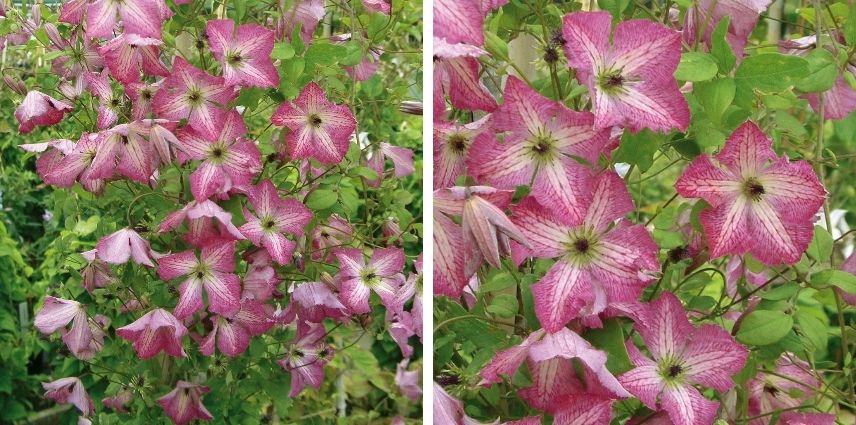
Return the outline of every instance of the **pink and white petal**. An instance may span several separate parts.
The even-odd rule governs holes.
[[[118,10],[118,4],[110,0],[96,0],[88,5],[86,16],[86,35],[91,38],[108,38],[113,35],[113,31],[116,21]]]
[[[378,275],[389,277],[402,272],[405,262],[404,252],[398,248],[392,247],[390,248],[379,248],[374,251],[368,266],[373,267]]]
[[[536,169],[536,164],[530,159],[529,150],[521,137],[513,136],[506,137],[502,144],[498,143],[493,132],[489,131],[481,134],[475,139],[470,147],[466,162],[469,173],[481,183],[488,184],[500,189],[514,189],[518,186],[529,184]]]
[[[634,19],[619,23],[616,27],[613,37],[614,45],[612,60],[613,65],[630,75],[641,77],[648,81],[654,82],[674,80],[673,74],[680,61],[681,53],[681,33],[653,21],[641,19]]]
[[[608,12],[578,12],[564,15],[562,33],[565,40],[565,54],[568,59],[569,66],[577,71],[579,81],[585,84],[591,84],[594,70],[601,65],[608,51],[612,17]]]
[[[216,240],[202,247],[201,252],[201,260],[213,270],[223,273],[230,273],[234,272],[235,266],[234,253],[235,255],[235,241],[230,241]]]
[[[688,128],[690,119],[689,107],[675,80],[666,81],[655,84],[647,81],[642,81],[635,84],[625,86],[625,93],[616,96],[616,102],[624,119],[624,122],[631,131],[637,131],[646,128],[656,132],[667,133],[673,129],[683,132]],[[596,123],[596,127],[600,128],[604,125]]]
[[[152,152],[150,142],[144,139],[139,135],[135,135],[127,138],[127,142],[123,144],[124,149],[121,155],[117,168],[120,174],[125,176],[134,181],[147,184],[153,173],[153,166],[155,159]]]
[[[271,257],[278,263],[282,265],[290,264],[292,261],[292,255],[296,247],[296,243],[290,240],[280,233],[276,232],[264,234],[261,239],[261,245],[266,248]]]
[[[754,122],[748,121],[740,126],[730,135],[721,151],[716,155],[716,159],[730,168],[734,173],[746,178],[758,176],[769,161],[774,161],[777,157],[772,148],[772,141]]]
[[[702,396],[695,388],[688,386],[675,385],[664,388],[661,399],[662,408],[667,411],[674,425],[712,425],[720,402],[710,401]]]
[[[127,229],[122,229],[108,236],[101,238],[97,245],[97,254],[99,259],[111,264],[123,264],[127,262],[131,256],[130,239],[130,234],[131,230]]]
[[[569,158],[560,158],[556,160],[542,165],[537,169],[534,183],[532,187],[532,193],[541,205],[547,206],[566,222],[572,222],[576,223],[582,221],[585,216],[586,205],[591,201],[589,189],[592,185],[592,178],[588,168]]]
[[[744,366],[748,356],[748,350],[742,345],[736,342],[730,334],[719,326],[707,324],[695,330],[682,355],[684,370],[692,383],[712,388],[723,394],[734,386],[731,376],[740,371]]]
[[[659,249],[644,226],[638,225],[632,225],[622,220],[606,234],[600,237],[593,253],[592,266],[592,273],[604,286],[611,302],[623,300],[634,300],[640,295],[640,291],[647,285],[648,281],[640,279],[640,272],[654,272],[660,269],[657,257]]]
[[[708,155],[701,155],[694,160],[685,170],[675,184],[675,188],[680,195],[686,198],[701,198],[714,207],[742,193],[742,183],[739,177],[714,165]]]
[[[657,399],[659,395],[663,390],[665,385],[659,373],[656,365],[652,364],[649,365],[639,366],[619,376],[618,380],[623,387],[646,405],[649,409],[656,409]]]
[[[163,5],[163,0],[125,0],[119,4],[118,10],[123,22],[124,30],[129,33],[139,35],[144,37],[161,38],[161,28],[163,23],[161,17],[161,11],[159,4]]]
[[[226,112],[218,107],[208,102],[205,102],[192,108],[188,121],[189,125],[203,137],[209,140],[217,140],[220,135],[225,123]]]
[[[544,331],[536,331],[532,333],[520,344],[498,352],[481,370],[478,374],[483,378],[478,385],[489,385],[502,382],[502,376],[512,378],[528,355],[531,345],[543,336]]]
[[[623,180],[618,175],[613,172],[605,172],[595,178],[595,186],[591,201],[586,212],[584,222],[593,228],[599,230],[605,229],[619,219],[623,217],[634,208],[632,199]]]
[[[649,303],[634,326],[642,337],[651,353],[655,359],[678,358],[684,349],[684,342],[693,334],[694,330],[680,301],[675,295],[669,292],[664,292],[657,300]]]
[[[222,191],[226,184],[226,177],[221,167],[215,165],[205,160],[190,176],[191,191],[194,195],[194,199],[198,202],[203,202],[213,195]]]
[[[361,250],[356,248],[336,248],[334,253],[338,260],[340,268],[340,275],[348,277],[358,277],[365,266],[365,261]]]
[[[563,328],[570,321],[579,316],[580,310],[592,300],[591,287],[591,277],[588,272],[564,261],[558,261],[550,269],[544,277],[531,288],[534,299],[536,315],[543,327],[549,332],[555,332]]]
[[[189,275],[198,264],[197,257],[193,251],[185,251],[178,253],[165,255],[157,260],[158,267],[157,272],[161,279],[167,281],[180,276]]]
[[[535,409],[542,410],[552,414],[560,405],[559,401],[567,396],[579,385],[576,376],[574,367],[572,362],[563,358],[552,358],[542,361],[534,361],[530,359],[527,361],[533,385],[519,391],[519,396]]]
[[[839,76],[832,88],[823,94],[824,108],[824,115],[825,119],[840,120],[845,118],[856,109],[856,92],[843,77]],[[818,94],[813,93],[805,95],[814,111],[818,112],[820,103]]]
[[[247,217],[247,223],[239,227],[238,229],[244,237],[253,242],[254,245],[259,246],[261,245],[262,236],[265,235],[260,220],[251,214],[247,213],[245,209],[245,217]]]
[[[742,254],[746,252],[753,246],[754,242],[751,236],[753,207],[745,197],[737,195],[717,206],[703,210],[700,215],[700,221],[704,230],[710,252],[711,260],[729,254]]]
[[[495,110],[497,106],[496,101],[488,90],[479,79],[479,62],[475,58],[469,57],[438,59],[437,66],[439,71],[445,71],[449,79],[448,88],[448,94],[451,103],[455,108],[491,112]]]
[[[462,43],[480,46],[484,43],[483,26],[485,17],[480,0],[435,0],[434,5],[434,21],[435,31],[434,36],[445,39],[449,44]]]
[[[199,347],[200,353],[206,356],[213,356],[215,349],[215,345],[216,339],[220,324],[220,320],[216,316],[211,318],[213,325],[212,329],[199,343]]]
[[[555,258],[561,255],[563,249],[563,245],[567,240],[570,227],[565,225],[550,212],[532,198],[526,198],[513,209],[511,220],[520,230],[532,246],[530,254],[542,258]]]
[[[464,259],[460,254],[463,250],[463,236],[461,227],[456,224],[442,213],[434,213],[434,230],[433,234],[435,261],[434,266],[434,294],[456,298],[460,298],[463,289],[467,282],[467,277],[465,276]]]
[[[413,152],[411,149],[394,146],[383,141],[380,145],[381,151],[393,162],[395,177],[403,177],[413,174],[414,170]]]
[[[779,213],[785,221],[810,221],[820,210],[827,195],[825,188],[819,180],[817,175],[809,163],[804,161],[789,162],[786,156],[782,156],[765,169],[757,179],[764,189],[763,199],[770,203],[771,207]]]
[[[352,313],[359,314],[369,313],[371,309],[369,302],[371,291],[369,287],[362,283],[359,278],[351,278],[341,282],[339,286],[340,298],[342,302]]]
[[[245,329],[241,326],[228,320],[224,320],[221,324],[217,333],[217,347],[220,352],[229,357],[234,357],[239,355],[246,351],[250,341],[250,337]]]
[[[543,130],[548,120],[558,113],[561,109],[560,105],[535,91],[517,77],[509,76],[503,93],[504,102],[491,116],[491,124],[497,132],[510,131],[523,135],[536,134]]]
[[[751,203],[751,211],[749,225],[752,246],[749,252],[761,262],[767,265],[793,264],[798,262],[810,243],[813,236],[813,226],[810,220],[786,222],[771,204],[763,200]]]
[[[241,308],[240,299],[241,285],[238,276],[231,274],[214,272],[205,277],[202,281],[208,295],[209,311],[225,316],[229,316],[237,312]]]
[[[553,425],[609,425],[612,418],[612,408],[613,400],[606,397],[589,395],[572,395],[560,401],[560,406],[555,412]],[[536,424],[540,424],[539,420]]]
[[[305,227],[311,220],[312,216],[312,212],[299,201],[292,198],[285,198],[279,204],[279,210],[274,213],[277,228],[283,231],[296,235],[302,235]]]
[[[184,281],[179,287],[180,294],[178,303],[174,309],[173,314],[177,319],[182,320],[192,315],[203,307],[202,292],[202,281],[193,276]]]
[[[36,315],[33,324],[42,334],[51,334],[69,324],[76,316],[78,312],[82,309],[81,304],[75,301],[52,297],[46,295],[43,307]]]

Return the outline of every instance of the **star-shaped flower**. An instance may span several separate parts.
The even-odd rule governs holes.
[[[129,228],[124,228],[100,239],[97,244],[97,258],[111,264],[123,264],[132,259],[135,263],[151,267],[154,267],[154,259],[160,255],[151,249],[149,242],[143,238],[135,231]]]
[[[493,133],[488,131],[490,127],[488,122],[491,116],[487,115],[477,121],[466,124],[434,120],[433,138],[434,142],[433,148],[434,154],[434,190],[454,186],[457,178],[466,174],[466,161],[469,149],[477,137],[483,133],[487,137],[495,137]]]
[[[270,88],[279,86],[279,75],[270,58],[274,43],[274,32],[256,24],[246,24],[236,27],[233,20],[210,20],[207,25],[206,33],[210,49],[222,67],[226,85],[237,85]]]
[[[249,200],[254,209],[254,215],[244,208],[244,215],[247,222],[239,228],[242,234],[257,246],[264,247],[273,259],[278,263],[283,265],[291,263],[296,243],[286,235],[298,236],[302,235],[305,227],[311,219],[313,213],[297,200],[292,198],[280,199],[276,188],[270,180],[265,180],[248,191]]]
[[[92,37],[112,38],[118,15],[122,20],[124,31],[144,37],[160,39],[163,22],[173,14],[162,0],[97,0],[89,3],[86,15],[86,35]],[[78,14],[68,11],[70,15]]]
[[[188,276],[179,287],[180,299],[174,310],[174,315],[179,319],[183,319],[191,315],[203,307],[202,288],[208,293],[209,311],[223,315],[230,315],[236,312],[240,307],[240,279],[234,274],[235,262],[234,258],[235,248],[235,241],[229,241],[213,240],[203,247],[199,259],[194,251],[186,251],[161,257],[158,261],[158,274],[162,280],[167,281],[174,279],[180,276]]]
[[[63,119],[65,114],[73,109],[72,105],[66,103],[55,99],[39,91],[33,90],[28,93],[22,102],[15,111],[15,117],[19,123],[19,133],[24,134],[29,133],[37,126],[51,126],[59,122]]]
[[[324,380],[324,366],[332,359],[333,352],[325,340],[326,331],[322,324],[300,322],[297,327],[297,335],[286,353],[285,357],[277,361],[280,366],[291,373],[291,387],[289,397],[296,397],[307,386],[319,389]]]
[[[658,23],[647,20],[632,20],[620,22],[612,35],[613,45],[610,41],[612,16],[607,12],[576,12],[564,16],[563,36],[566,41],[565,51],[570,67],[574,69],[579,82],[587,86],[594,106],[595,128],[625,126],[634,132],[644,128],[665,133],[673,129],[685,131],[689,124],[689,108],[673,76],[681,57],[681,34]]]
[[[179,380],[173,390],[158,399],[157,402],[176,425],[184,425],[196,419],[210,421],[213,417],[203,404],[201,399],[203,395],[209,392],[209,387],[193,384],[185,381]]]
[[[323,90],[316,82],[310,82],[301,92],[297,99],[293,102],[286,102],[280,105],[274,113],[271,119],[273,124],[286,127],[291,130],[286,136],[287,143],[286,148],[292,159],[302,159],[311,158],[326,164],[332,164],[339,163],[343,158],[350,144],[350,139],[356,127],[356,121],[348,105],[338,105],[327,100]]]
[[[238,229],[232,222],[232,215],[214,202],[209,200],[198,202],[194,200],[190,202],[181,209],[171,213],[161,221],[159,232],[164,233],[178,228],[182,222],[187,221],[188,232],[183,235],[183,239],[193,246],[200,247],[207,241],[214,239],[231,239],[240,240],[245,239]]]
[[[698,41],[709,48],[711,44],[711,36],[714,30],[723,18],[729,17],[729,24],[725,37],[736,57],[740,58],[744,57],[744,48],[750,35],[756,27],[760,14],[766,10],[773,0],[700,0],[687,10],[683,31],[683,37],[687,44],[692,46]]]
[[[167,355],[175,357],[186,357],[181,341],[188,331],[186,327],[171,314],[167,311],[162,309],[154,309],[127,326],[116,329],[116,335],[131,342],[140,359],[149,359],[162,351]]]
[[[707,240],[711,259],[729,254],[736,255],[748,253],[766,265],[792,264],[798,261],[812,239],[814,216],[822,205],[827,193],[808,162],[802,161],[790,162],[787,156],[778,157],[772,149],[772,141],[753,122],[746,122],[734,131],[723,148],[713,159],[707,155],[701,155],[694,160],[674,185],[683,198],[702,198],[711,206],[701,212],[700,218]]]
[[[71,352],[77,357],[89,350],[93,336],[89,323],[89,318],[83,305],[76,301],[46,296],[42,309],[36,314],[33,324],[40,332],[49,336],[60,329],[63,340]],[[70,323],[71,327],[67,329]]]
[[[200,352],[207,357],[213,355],[216,341],[216,348],[225,355],[231,357],[239,355],[245,351],[249,345],[251,336],[263,334],[274,325],[274,321],[270,318],[265,310],[265,305],[253,300],[245,300],[241,302],[240,310],[229,316],[216,315],[210,318],[213,328],[200,343]]]
[[[161,41],[157,39],[141,37],[134,34],[122,34],[99,48],[99,52],[103,58],[113,78],[126,84],[139,82],[141,69],[147,75],[168,77],[169,71],[159,59]]]
[[[76,377],[63,378],[47,383],[41,383],[45,390],[44,397],[55,401],[60,404],[64,404],[68,403],[73,405],[85,416],[90,415],[94,410],[94,403],[87,393],[80,379]]]
[[[342,303],[354,313],[359,314],[368,313],[372,310],[368,302],[372,291],[377,293],[384,305],[391,306],[394,300],[396,293],[404,279],[402,272],[405,260],[403,250],[396,248],[381,248],[375,249],[370,260],[366,263],[362,251],[355,248],[342,248],[336,250],[335,254],[339,261],[340,267],[339,273],[336,277],[339,284],[339,290]]]

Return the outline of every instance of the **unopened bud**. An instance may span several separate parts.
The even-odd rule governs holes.
[[[26,96],[27,90],[25,84],[20,79],[14,78],[8,75],[3,77],[4,84],[11,90],[23,96]]]
[[[401,101],[400,108],[401,112],[413,115],[423,115],[423,106],[422,102],[416,101]]]
[[[333,276],[331,275],[327,272],[322,272],[320,276],[320,281],[325,284],[331,287],[331,288],[335,288],[335,282]]]

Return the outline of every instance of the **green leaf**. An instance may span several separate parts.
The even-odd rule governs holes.
[[[827,327],[822,321],[810,314],[803,312],[797,312],[796,317],[799,330],[798,334],[809,343],[808,346],[814,349],[814,351],[826,348],[828,343]]]
[[[484,293],[502,290],[515,286],[516,281],[510,273],[506,272],[499,272],[490,277],[484,285],[480,286],[479,290]]]
[[[837,270],[824,270],[811,275],[810,282],[814,285],[833,285],[848,293],[856,294],[856,276],[848,272]]]
[[[321,41],[318,41],[311,44],[305,54],[304,57],[307,62],[323,65],[332,65],[336,63],[347,54],[347,50],[344,46]]]
[[[838,69],[835,57],[830,52],[825,49],[814,49],[804,58],[808,61],[809,74],[796,84],[796,88],[804,92],[822,92],[830,89],[834,84],[838,75]]]
[[[800,286],[794,282],[787,282],[782,285],[760,294],[760,298],[767,300],[775,301],[784,300],[788,299],[794,296],[800,290]]]
[[[604,326],[600,329],[593,329],[586,332],[585,337],[593,346],[607,353],[607,369],[612,373],[616,375],[623,373],[633,368],[625,344],[625,337],[621,326],[617,319],[610,319],[604,322]]]
[[[360,166],[362,167],[356,167],[352,169],[348,170],[348,175],[354,177],[362,177],[368,180],[372,181],[377,180],[378,176],[376,171],[370,168]]]
[[[660,146],[664,137],[665,136],[654,133],[646,129],[638,133],[624,132],[618,149],[613,158],[617,162],[622,162],[637,166],[643,172],[647,171],[653,163],[653,156]]]
[[[735,95],[736,85],[734,80],[730,78],[723,78],[715,80],[693,84],[693,93],[696,98],[703,107],[708,118],[714,125],[720,125],[724,114],[733,101]]]
[[[493,299],[486,309],[489,312],[503,318],[513,318],[517,312],[517,301],[515,296],[511,294],[501,294]]]
[[[777,342],[790,332],[793,325],[793,318],[785,313],[777,311],[761,310],[757,310],[748,314],[742,321],[739,329],[736,335],[737,340],[748,345],[768,345]]]
[[[716,58],[720,72],[727,74],[732,70],[736,63],[736,58],[731,48],[726,39],[726,35],[730,24],[730,16],[725,16],[717,25],[711,35],[711,54]]]
[[[627,9],[630,4],[630,0],[598,0],[598,5],[600,9],[608,11],[612,16],[616,20],[620,19],[623,11]]]
[[[485,40],[484,45],[486,50],[492,55],[500,59],[508,60],[508,46],[506,42],[501,38],[492,32],[485,32]]]
[[[360,43],[354,40],[351,40],[344,44],[345,49],[345,53],[338,62],[343,65],[348,66],[354,66],[362,62],[364,52]]]
[[[847,20],[844,26],[844,36],[848,46],[856,45],[856,5],[852,5],[850,8]]]
[[[833,245],[833,240],[831,235],[825,228],[816,225],[814,228],[814,235],[811,243],[806,252],[810,257],[818,261],[823,261],[829,259],[832,253]]]
[[[279,42],[275,44],[271,54],[271,58],[283,60],[290,59],[295,56],[295,51],[291,44],[283,42]]]
[[[307,207],[314,210],[325,210],[335,205],[338,199],[338,193],[331,190],[319,189],[310,194],[306,202]]]
[[[682,55],[680,62],[674,74],[676,79],[684,81],[705,81],[717,76],[718,67],[714,57],[709,54],[700,52],[687,52]]]
[[[735,74],[735,79],[739,88],[749,91],[756,89],[768,92],[783,91],[794,85],[798,81],[809,74],[809,66],[806,60],[799,57],[774,53],[763,53],[755,56],[748,56],[740,65]]]

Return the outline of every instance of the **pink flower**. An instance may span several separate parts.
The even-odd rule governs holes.
[[[180,298],[173,312],[176,318],[183,319],[193,314],[203,307],[202,291],[204,287],[208,295],[209,311],[223,315],[230,315],[240,310],[240,278],[234,274],[235,262],[234,258],[235,250],[235,241],[228,241],[214,240],[203,246],[198,260],[194,251],[186,251],[161,257],[158,261],[158,274],[162,280],[167,281],[183,276],[188,276],[179,287]]]
[[[368,10],[374,12],[379,12],[384,14],[389,15],[391,10],[391,0],[362,0],[364,7]]]
[[[93,249],[80,254],[89,262],[80,271],[84,287],[90,294],[96,288],[103,288],[108,286],[117,280],[112,274],[108,263],[96,258],[97,254],[97,250]]]
[[[56,380],[49,383],[41,383],[45,390],[44,397],[55,401],[60,404],[64,404],[69,403],[73,405],[85,416],[92,414],[94,410],[94,403],[87,393],[80,379],[76,377],[69,377]]]
[[[314,228],[312,232],[313,248],[312,258],[318,260],[325,258],[329,258],[329,254],[325,257],[325,251],[329,252],[330,249],[344,245],[353,239],[354,228],[349,222],[337,214],[333,214],[328,219],[327,224],[320,224]]]
[[[856,90],[851,88],[845,77],[846,72],[856,76],[856,65],[847,63],[839,74],[833,86],[823,93],[824,107],[824,118],[838,120],[846,118],[852,111],[856,110]],[[779,52],[799,56],[806,56],[816,48],[816,34],[791,40],[779,41]],[[814,111],[819,112],[820,98],[819,93],[807,93],[803,96],[808,100]],[[829,34],[840,43],[846,44],[846,40],[836,31]],[[834,55],[836,51],[827,46],[826,48]]]
[[[291,9],[283,11],[282,15],[277,23],[277,30],[278,38],[291,38],[294,29],[300,24],[300,36],[304,44],[308,44],[318,24],[325,14],[324,0],[295,0]]]
[[[184,425],[196,419],[210,421],[213,417],[203,404],[201,399],[203,395],[209,392],[209,387],[193,384],[185,381],[179,380],[173,390],[158,399],[157,402],[176,425]]]
[[[141,122],[136,121],[126,124],[121,124],[99,133],[97,141],[98,146],[97,153],[91,164],[93,178],[106,179],[118,174],[140,183],[147,184],[154,171],[157,162],[156,153],[150,140],[150,127]]]
[[[492,10],[500,7],[505,4],[508,0],[434,0],[434,37],[439,38],[450,44],[464,43],[480,47],[484,42],[483,28],[486,15]]]
[[[28,92],[22,103],[15,109],[15,117],[19,123],[19,133],[24,134],[31,132],[35,126],[51,126],[60,122],[63,118],[65,114],[73,109],[72,105],[66,103],[55,99],[34,89],[33,91]]]
[[[160,51],[159,47],[162,43],[159,39],[147,38],[128,33],[120,35],[99,48],[99,52],[103,58],[114,79],[126,84],[139,82],[141,68],[146,75],[159,76],[169,76],[169,71],[159,59]]]
[[[280,198],[276,188],[270,180],[264,180],[259,184],[250,188],[248,192],[248,198],[254,209],[254,215],[244,208],[244,215],[247,223],[238,228],[243,235],[257,246],[264,247],[273,259],[278,263],[283,265],[291,263],[293,253],[296,247],[296,243],[285,235],[299,236],[303,234],[304,227],[308,224],[312,216],[311,211],[294,198]]]
[[[644,227],[630,223],[622,217],[633,209],[633,203],[623,181],[613,172],[605,172],[597,177],[591,200],[584,210],[584,219],[568,220],[549,211],[530,198],[524,199],[513,211],[512,220],[532,245],[531,255],[540,258],[558,258],[556,262],[539,282],[532,286],[536,314],[544,328],[551,333],[559,330],[572,319],[596,315],[604,311],[609,304],[636,300],[651,279],[644,274],[659,270],[657,256],[658,248]]]
[[[92,37],[112,38],[118,15],[121,17],[125,33],[135,34],[144,37],[161,39],[161,28],[163,23],[171,14],[163,0],[126,0],[119,2],[112,0],[96,0],[89,4],[86,14],[86,35]]]
[[[532,333],[519,345],[499,352],[479,373],[482,378],[481,385],[489,386],[503,381],[502,375],[512,378],[525,360],[527,362],[533,382],[531,387],[519,391],[520,396],[535,408],[552,413],[569,408],[568,402],[574,405],[572,395],[584,396],[589,395],[593,398],[589,408],[603,411],[605,406],[598,406],[599,402],[605,403],[606,411],[610,413],[605,419],[607,424],[611,416],[611,403],[613,399],[631,396],[606,368],[606,353],[595,349],[585,340],[574,332],[566,328],[562,328],[558,332],[551,334],[541,330]],[[577,359],[581,362],[588,384],[583,384],[578,380],[572,359]],[[584,415],[596,416],[584,409]]]
[[[748,356],[748,350],[737,342],[721,327],[709,324],[696,328],[690,323],[678,298],[666,291],[640,313],[640,320],[633,326],[641,336],[654,360],[647,358],[628,340],[627,348],[635,368],[619,377],[621,384],[649,408],[656,411],[658,399],[662,409],[666,411],[675,425],[711,425],[719,403],[707,400],[693,385],[710,387],[723,394],[735,385],[730,377],[742,369]]]
[[[288,127],[291,131],[286,136],[286,147],[292,159],[300,159],[311,158],[326,164],[332,164],[339,163],[343,158],[350,144],[350,138],[356,127],[356,121],[349,107],[345,105],[338,105],[327,100],[323,90],[316,82],[310,82],[301,92],[297,99],[293,102],[285,102],[278,107],[271,118],[273,124]]]
[[[686,43],[692,47],[697,41],[709,48],[711,44],[711,36],[714,30],[721,20],[726,17],[730,18],[728,29],[725,35],[727,41],[739,61],[744,56],[744,48],[750,35],[756,26],[760,15],[771,4],[772,0],[701,0],[687,10],[683,32],[683,37]]]
[[[60,46],[66,54],[55,58],[51,63],[51,68],[56,74],[69,79],[76,79],[79,85],[81,80],[79,77],[85,73],[101,71],[104,66],[104,60],[99,52],[99,44],[84,34],[75,31],[69,40],[63,39],[64,43]]]
[[[406,397],[414,401],[419,401],[422,397],[422,389],[420,383],[421,371],[407,371],[408,360],[403,360],[397,365],[395,379],[395,384]]]
[[[46,183],[67,188],[73,186],[75,181],[79,181],[86,190],[98,194],[104,187],[104,180],[93,177],[92,162],[98,151],[98,141],[97,134],[83,133],[76,144],[70,145],[63,142],[52,144],[53,149],[41,156],[36,165],[38,173]]]
[[[180,342],[187,333],[187,328],[170,313],[162,309],[154,309],[127,326],[115,330],[117,335],[131,342],[138,356],[142,359],[149,359],[162,351],[168,355],[175,357],[187,357]]]
[[[380,142],[377,148],[370,152],[370,156],[367,159],[367,166],[375,171],[378,177],[376,180],[369,182],[372,187],[379,187],[384,175],[385,165],[385,161],[388,157],[392,161],[394,168],[394,176],[400,178],[413,174],[414,170],[413,155],[413,150],[406,148],[398,147],[385,142]]]
[[[88,0],[70,0],[63,3],[60,13],[59,21],[75,25],[80,24],[88,6]]]
[[[635,20],[623,21],[616,26],[613,36],[613,46],[609,44],[612,18],[608,12],[575,12],[564,17],[563,36],[565,40],[565,53],[581,84],[587,85],[594,107],[595,127],[625,126],[634,132],[644,128],[665,133],[673,129],[685,131],[689,124],[689,109],[673,75],[680,60],[681,50],[681,34],[650,20]]]
[[[131,391],[127,390],[121,390],[113,395],[102,399],[102,404],[106,407],[111,409],[119,413],[128,413],[126,405],[134,399],[134,395]]]
[[[286,314],[288,321],[292,321],[295,317],[302,321],[314,323],[322,323],[325,319],[330,318],[336,320],[345,318],[348,314],[347,309],[340,301],[337,296],[329,286],[322,282],[304,282],[294,287],[291,296],[291,302],[289,306],[289,310]]]
[[[237,85],[270,88],[279,87],[279,75],[270,58],[274,43],[274,33],[270,30],[258,25],[252,24],[239,25],[236,29],[233,20],[208,20],[206,32],[210,49],[222,67],[226,85]]]
[[[202,162],[190,176],[191,190],[197,202],[202,202],[216,194],[224,194],[235,188],[248,189],[253,177],[262,169],[259,148],[252,142],[242,138],[247,130],[242,117],[237,111],[231,110],[225,116],[221,131],[213,141],[209,141],[204,134],[187,127],[178,130],[178,154],[180,162],[191,160],[201,160]]]
[[[159,254],[153,251],[150,247],[149,242],[144,239],[135,231],[126,227],[108,236],[101,238],[97,245],[97,258],[111,264],[123,264],[132,259],[138,264],[154,267],[153,258],[157,258]]]
[[[674,185],[683,198],[703,198],[711,207],[702,211],[700,217],[712,259],[725,255],[750,253],[761,262],[768,265],[797,263],[812,238],[814,217],[826,197],[826,192],[810,165],[804,161],[790,162],[787,156],[777,157],[772,148],[772,142],[753,122],[746,122],[734,131],[721,151],[714,158],[714,163],[709,155],[701,155],[694,160]]]
[[[152,113],[152,101],[156,93],[160,87],[163,80],[154,83],[136,82],[125,85],[125,94],[131,99],[132,107],[132,118],[135,120],[142,120],[149,117]]]
[[[324,365],[332,358],[332,351],[325,341],[325,327],[320,324],[299,323],[296,338],[290,346],[284,358],[277,361],[280,366],[291,373],[291,388],[288,397],[296,397],[307,386],[318,389],[324,381]]]
[[[462,45],[452,46],[435,37],[434,42],[434,109],[435,119],[441,119],[445,111],[445,95],[448,95],[451,105],[458,109],[479,110],[491,112],[497,107],[496,101],[488,90],[480,81],[480,65],[477,58],[486,53],[483,49],[474,46]]]
[[[466,161],[468,152],[475,139],[489,128],[488,124],[490,114],[477,121],[467,124],[435,120],[433,129],[434,173],[434,190],[454,186],[457,178],[466,174]],[[487,134],[483,137],[494,137],[493,134]]]
[[[183,221],[187,221],[188,232],[183,235],[184,240],[195,247],[201,247],[207,241],[214,239],[229,239],[240,240],[245,239],[238,229],[232,222],[232,214],[226,211],[209,199],[199,203],[195,200],[190,202],[181,209],[166,216],[160,223],[159,232],[163,233],[177,229]]]
[[[782,425],[834,425],[836,422],[836,417],[834,414],[816,413],[804,413],[794,412],[784,412],[779,418],[779,423]]]
[[[476,140],[470,149],[470,155],[467,161],[469,172],[481,182],[502,189],[512,190],[519,186],[532,184],[531,194],[541,203],[559,214],[576,220],[584,215],[583,207],[590,195],[586,188],[590,187],[590,171],[571,157],[578,157],[595,164],[599,155],[609,140],[608,129],[596,130],[591,126],[596,120],[590,113],[571,111],[559,103],[545,98],[514,77],[509,77],[506,86],[503,105],[491,115],[492,130],[499,132],[509,132],[502,143],[487,135]]]
[[[99,99],[99,105],[97,123],[97,127],[101,130],[106,129],[114,125],[122,111],[122,98],[115,95],[111,86],[107,68],[98,73],[89,72],[82,75],[93,95]]]
[[[275,324],[268,315],[263,304],[253,300],[241,301],[240,310],[230,317],[215,316],[210,319],[214,327],[200,344],[200,352],[206,356],[211,356],[214,352],[215,341],[218,350],[227,356],[233,357],[239,355],[245,351],[249,345],[251,336],[259,335],[269,330]]]
[[[153,102],[153,108],[158,117],[178,121],[186,118],[191,128],[207,140],[216,141],[224,130],[229,109],[228,104],[237,97],[234,87],[226,85],[223,77],[214,77],[194,67],[177,55],[173,64],[172,74],[165,79],[162,86],[155,95]]]
[[[731,256],[727,264],[725,272],[726,282],[726,292],[728,296],[734,299],[736,297],[738,288],[741,280],[745,280],[747,283],[757,287],[765,283],[769,277],[765,269],[757,273],[750,270],[743,259],[739,256]]]
[[[815,396],[816,390],[821,384],[815,376],[810,373],[811,365],[790,353],[785,353],[776,361],[775,374],[762,372],[749,382],[748,386],[749,408],[748,412],[750,417],[755,417],[767,413],[771,413],[783,409],[792,409],[801,406],[810,399]],[[769,421],[762,418],[750,422],[751,425],[766,425]]]
[[[336,277],[339,284],[340,297],[343,304],[352,312],[358,314],[370,313],[369,299],[372,291],[378,294],[384,304],[388,306],[393,302],[397,290],[403,280],[402,270],[405,262],[404,252],[397,248],[381,248],[375,249],[370,260],[366,263],[361,250],[353,248],[341,248],[336,250],[335,254],[339,261],[340,269]]]
[[[249,265],[247,272],[244,277],[242,299],[252,299],[260,301],[264,301],[272,298],[281,280],[273,269],[270,257],[266,250],[258,250],[254,255],[248,256],[246,251],[244,255]],[[260,255],[265,258],[259,259]]]
[[[84,307],[80,302],[47,296],[45,299],[43,308],[36,315],[33,324],[42,334],[49,335],[60,329],[62,338],[69,349],[76,357],[84,356],[90,348],[93,336],[89,323],[88,316]],[[70,329],[66,328],[71,323]]]

